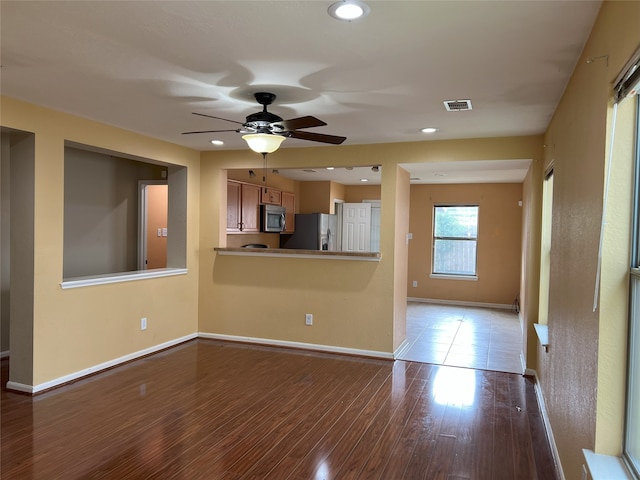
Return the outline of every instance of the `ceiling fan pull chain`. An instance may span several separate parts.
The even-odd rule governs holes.
[[[264,187],[264,191],[266,194],[267,190],[267,185],[266,181],[267,173],[267,153],[263,152],[262,154],[263,158],[263,177],[262,179]]]

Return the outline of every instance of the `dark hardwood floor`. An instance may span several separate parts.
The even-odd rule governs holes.
[[[34,397],[1,390],[1,479],[279,479],[448,479],[556,479],[555,469],[531,381],[521,375],[400,361],[395,362],[201,340],[195,340]],[[8,379],[8,360],[2,360],[2,386]]]

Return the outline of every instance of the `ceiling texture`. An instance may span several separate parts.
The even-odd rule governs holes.
[[[347,137],[346,145],[543,134],[580,55],[598,11],[601,1],[522,0],[502,1],[368,1],[370,15],[350,23],[334,19],[326,13],[333,0],[281,1],[1,1],[0,6],[0,92],[5,95],[200,150],[248,149],[239,132],[181,135],[184,131],[238,128],[234,123],[198,116],[194,112],[244,122],[246,116],[261,110],[252,95],[261,90],[278,95],[268,110],[285,119],[313,115],[328,124],[307,131]],[[444,177],[464,178],[461,172],[449,171],[450,165],[408,166],[412,177],[418,178],[424,168],[433,182],[442,183]],[[509,182],[507,172],[524,179],[522,159],[504,169],[487,162],[485,173]],[[471,111],[447,112],[444,100],[471,100]],[[320,146],[324,144],[289,138],[281,148]],[[436,133],[422,134],[423,127],[436,127]],[[223,140],[223,147],[210,144],[213,139]]]

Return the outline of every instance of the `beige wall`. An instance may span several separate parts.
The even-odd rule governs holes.
[[[522,223],[522,208],[518,204],[522,199],[522,184],[461,184],[455,185],[411,185],[411,205],[410,228],[413,238],[410,242],[409,253],[408,288],[410,297],[442,300],[511,305],[519,294],[520,282]],[[477,281],[430,278],[432,261],[433,209],[437,204],[463,204],[479,206],[477,255]],[[418,282],[418,287],[411,287],[414,280]]]
[[[304,182],[304,188],[301,187],[299,202],[299,213],[305,214],[310,213],[333,213],[332,182],[326,181],[314,181],[312,182]]]
[[[537,365],[537,358],[539,345],[533,324],[538,323],[539,275],[541,235],[542,174],[542,159],[532,163],[523,183],[522,232],[522,248],[520,286],[520,308],[519,316],[523,333],[523,351],[527,360],[526,365],[532,369]],[[540,145],[540,152],[544,147]]]
[[[168,224],[168,185],[146,185],[147,201],[147,219],[146,232],[147,236],[146,245],[146,269],[163,268],[167,268],[167,236],[158,236],[158,230],[166,229]]]
[[[309,168],[350,166],[378,164],[382,165],[381,210],[381,262],[369,262],[222,256],[210,251],[211,247],[227,245],[224,218],[219,214],[226,211],[226,169],[231,168],[250,168],[257,155],[249,151],[202,152],[201,175],[200,229],[201,257],[199,294],[200,331],[239,338],[262,338],[284,341],[334,346],[390,354],[404,339],[405,320],[401,311],[406,301],[407,246],[409,189],[408,174],[402,169],[396,171],[398,163],[469,160],[532,159],[540,161],[542,137],[507,137],[509,138],[406,143],[369,146],[309,147],[302,149],[281,149],[268,157],[271,168]],[[331,186],[319,181],[317,195],[322,196],[322,208],[328,208],[331,197]],[[304,326],[304,313],[314,313],[314,327]],[[302,190],[313,192],[313,185],[306,181]],[[518,239],[521,224],[517,221]]]
[[[32,268],[25,268],[33,274],[32,293],[34,299],[31,325],[33,329],[33,378],[16,377],[20,352],[11,347],[12,362],[9,380],[30,385],[37,385],[194,333],[197,329],[198,238],[199,178],[199,153],[188,149],[80,118],[2,97],[2,126],[35,133],[34,202],[34,260]],[[188,167],[186,264],[189,270],[186,275],[64,290],[60,286],[63,276],[64,146],[65,140]],[[145,315],[148,319],[148,329],[140,332],[140,319]],[[12,315],[11,336],[13,342],[14,319]]]
[[[365,200],[380,200],[381,196],[381,185],[349,185],[345,187],[345,194],[343,200],[347,203],[359,203]]]
[[[9,326],[9,349],[11,353],[11,376],[30,385],[34,377],[34,326],[31,320],[34,314],[35,296],[33,289],[35,278],[34,265],[35,217],[35,185],[34,180],[35,158],[35,135],[10,134],[9,161],[10,165],[9,208]]]
[[[599,306],[593,311],[608,135],[610,117],[611,83],[640,43],[640,2],[604,2],[589,39],[545,136],[545,142],[554,161],[554,191],[552,221],[551,264],[548,325],[550,346],[549,353],[541,353],[536,367],[566,478],[581,478],[582,448],[595,449],[598,453],[619,454],[621,449],[624,396],[626,308],[619,308],[619,302],[626,306],[625,264],[620,258],[628,255],[628,236],[621,225],[628,224],[629,185],[625,178],[613,178],[611,213],[620,208],[624,220],[616,221],[616,214],[605,238]],[[629,162],[618,149],[614,161],[615,174],[630,177]],[[588,63],[587,57],[609,56]],[[612,308],[612,302],[618,304],[618,308]]]
[[[301,182],[296,181],[273,172],[272,168],[267,169],[266,182],[267,186],[283,191],[289,192],[298,195]],[[229,169],[227,172],[227,177],[229,180],[233,180],[260,185],[263,185],[262,180],[265,171],[261,168],[256,168],[250,169]],[[253,170],[255,177],[251,177],[248,170]]]
[[[384,188],[388,189],[390,184],[394,186],[394,203],[385,207],[381,212],[388,211],[393,211],[395,224],[394,233],[394,301],[393,344],[394,351],[398,349],[406,338],[407,287],[406,282],[408,271],[408,242],[407,237],[409,232],[410,192],[410,177],[409,172],[397,166],[395,170],[396,176],[394,185],[387,180],[387,175],[383,172]],[[381,219],[381,224],[386,224],[387,218]],[[386,238],[383,233],[380,238]],[[392,195],[385,195],[386,199]]]

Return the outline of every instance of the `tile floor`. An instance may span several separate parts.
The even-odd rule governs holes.
[[[402,360],[513,373],[523,373],[520,356],[522,341],[520,322],[516,313],[508,310],[409,302],[407,308],[407,343],[397,358]]]

